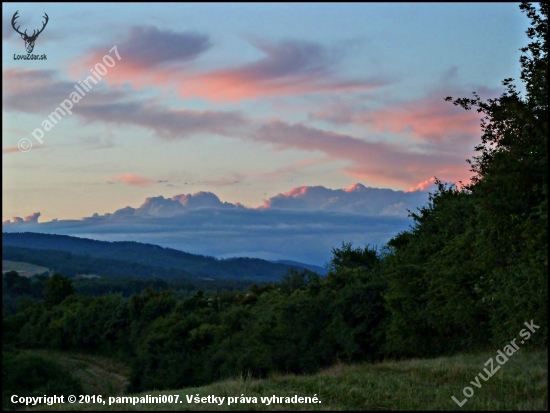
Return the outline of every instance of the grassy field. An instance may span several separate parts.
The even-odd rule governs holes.
[[[6,260],[2,260],[2,273],[13,271],[17,271],[20,276],[30,277],[35,274],[41,274],[49,270],[48,268],[28,263],[22,262],[12,261]]]
[[[461,355],[431,359],[383,362],[374,364],[338,365],[311,376],[278,375],[259,380],[248,377],[241,377],[212,384],[207,386],[168,391],[151,391],[125,397],[139,397],[164,395],[179,396],[178,403],[138,403],[134,405],[128,402],[109,405],[109,398],[105,397],[105,404],[69,404],[35,407],[41,410],[266,410],[496,410],[548,410],[548,350],[531,351],[527,348],[522,348],[510,358],[487,382],[478,379],[481,389],[470,383],[486,367],[483,363],[497,355],[496,351],[472,355]],[[291,397],[295,395],[312,397],[316,395],[320,402],[314,404],[277,402],[262,402],[261,397]],[[224,397],[223,404],[205,403],[188,403],[186,395],[205,397],[209,396]],[[461,408],[451,399],[452,395],[460,402],[464,401],[463,388],[471,387],[474,393]],[[257,402],[240,403],[241,395],[257,398]],[[228,397],[233,397],[233,403],[228,406]]]

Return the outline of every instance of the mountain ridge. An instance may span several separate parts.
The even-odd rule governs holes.
[[[111,260],[137,264],[151,268],[155,267],[167,270],[175,270],[186,273],[193,278],[207,277],[217,279],[235,279],[257,281],[278,281],[282,275],[292,268],[300,270],[305,269],[311,270],[312,266],[295,262],[272,262],[258,258],[238,257],[227,259],[220,259],[210,256],[200,255],[152,244],[133,241],[102,241],[66,235],[48,234],[28,232],[19,232],[15,233],[2,233],[2,240],[3,252],[6,246],[27,249],[63,251],[82,257],[92,258],[96,260]],[[31,256],[29,252],[19,251]]]

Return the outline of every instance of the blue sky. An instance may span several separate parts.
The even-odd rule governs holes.
[[[477,91],[485,98],[499,96],[503,78],[519,76],[519,48],[525,44],[528,22],[515,3],[368,4],[356,3],[334,4],[234,4],[2,3],[3,82],[3,228],[14,230],[14,217],[28,217],[26,223],[55,232],[54,218],[84,224],[81,218],[109,214],[128,206],[137,211],[147,198],[189,195],[198,206],[216,211],[217,205],[201,204],[205,193],[213,193],[223,202],[245,206],[252,226],[258,209],[274,211],[269,225],[281,225],[279,211],[272,198],[305,199],[312,222],[319,222],[315,214],[345,214],[387,218],[392,210],[396,224],[381,232],[370,218],[351,232],[347,226],[334,237],[318,229],[326,240],[312,253],[293,256],[318,262],[343,240],[383,242],[406,226],[405,209],[421,201],[406,196],[412,188],[424,193],[435,176],[447,182],[468,181],[470,174],[466,161],[480,137],[478,113],[464,111],[443,100],[446,96],[461,97]],[[44,135],[41,144],[32,134],[91,72],[116,44],[120,57],[81,100]],[[228,248],[240,236],[219,230],[218,246],[210,248],[204,234],[204,252],[221,256],[240,254],[286,258],[286,250],[272,252],[268,241],[259,252],[243,244],[239,250]],[[47,26],[37,39],[33,54],[47,54],[47,60],[15,60],[17,55],[26,55],[23,39],[12,28],[11,19],[18,10],[17,26],[29,32],[42,27],[44,12],[50,17]],[[346,198],[350,192],[363,194],[367,204],[379,196],[365,188],[390,188],[402,197],[376,209],[362,210]],[[357,183],[364,185],[357,190],[326,193],[341,200],[335,203],[317,195],[313,186],[334,190],[350,188]],[[98,233],[86,224],[86,231],[73,230],[72,234],[95,233],[113,237],[106,223]],[[157,234],[158,243],[195,250],[197,245],[175,243]],[[17,149],[20,140],[33,145],[27,153]],[[118,232],[117,239],[128,235],[127,229]],[[258,240],[269,236],[269,231],[256,236]],[[139,232],[131,237],[145,239]]]

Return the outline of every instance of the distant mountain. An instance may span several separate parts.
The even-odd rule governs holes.
[[[79,255],[66,251],[47,249],[27,248],[2,245],[2,256],[3,260],[7,260],[38,265],[51,269],[55,272],[59,272],[66,276],[73,277],[79,275],[98,275],[109,278],[150,278],[173,279],[185,279],[192,280],[197,279],[197,277],[182,270],[156,267],[132,262],[117,260],[99,258],[86,255]]]
[[[246,258],[218,259],[212,257],[192,254],[177,250],[156,245],[130,241],[118,242],[100,241],[63,235],[58,235],[27,232],[23,233],[2,233],[3,258],[56,268],[61,266],[72,272],[77,270],[81,273],[98,273],[102,268],[109,273],[117,272],[127,276],[144,276],[150,272],[161,278],[182,278],[197,279],[204,278],[238,280],[248,280],[262,282],[276,281],[291,268],[306,268],[311,270],[313,266],[292,262],[272,262],[255,258]],[[48,255],[44,250],[63,251],[69,255],[52,254],[51,258],[57,265],[47,265]],[[31,249],[41,250],[34,258]],[[72,261],[74,266],[66,267]],[[18,250],[6,247],[17,247]],[[134,265],[129,267],[128,262]]]
[[[300,268],[304,268],[323,276],[328,274],[328,270],[326,268],[315,265],[307,264],[302,263],[290,260],[279,260],[275,261],[270,261],[277,264],[289,265],[298,269]]]

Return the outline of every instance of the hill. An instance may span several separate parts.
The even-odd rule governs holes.
[[[275,261],[270,261],[277,264],[289,265],[298,268],[304,268],[323,276],[328,274],[328,270],[326,268],[315,265],[307,264],[302,263],[290,260],[279,260]]]
[[[171,279],[180,278],[191,279],[196,277],[182,270],[150,266],[127,261],[99,258],[86,255],[78,255],[70,252],[57,250],[15,247],[2,245],[2,255],[4,259],[20,262],[29,263],[45,267],[61,273],[66,276],[73,277],[83,274],[89,275],[92,274],[110,278],[133,277],[140,278],[156,278]]]
[[[218,259],[213,257],[198,255],[156,245],[136,242],[109,242],[69,236],[25,232],[27,233],[3,233],[2,239],[3,253],[9,254],[4,259],[17,260],[60,270],[61,264],[72,273],[78,269],[68,266],[69,261],[83,261],[78,270],[81,274],[101,274],[97,268],[109,268],[110,273],[115,270],[126,276],[142,276],[137,274],[152,272],[158,277],[167,279],[179,277],[193,279],[209,278],[213,279],[244,280],[260,282],[276,281],[291,268],[300,270],[310,267],[299,263],[273,263],[265,260],[253,258],[244,258]],[[52,254],[50,258],[42,252],[40,258],[28,250],[52,250],[65,253]],[[18,250],[5,247],[18,247]],[[48,266],[47,261],[55,263]],[[122,265],[130,262],[132,266]]]
[[[2,273],[11,271],[15,271],[21,276],[29,277],[35,274],[41,274],[48,271],[48,268],[23,262],[16,261],[2,260]]]
[[[479,388],[471,383],[483,369],[485,361],[496,356],[496,352],[486,352],[474,355],[460,355],[432,359],[383,362],[374,364],[346,365],[337,365],[311,376],[277,375],[261,380],[244,377],[223,381],[206,386],[159,392],[155,391],[131,395],[126,397],[141,397],[163,395],[178,399],[178,403],[127,403],[114,403],[109,407],[109,397],[104,397],[105,404],[61,404],[35,406],[33,410],[268,410],[455,410],[459,408],[452,396],[461,402],[465,399],[463,388],[468,387],[473,389],[473,394],[462,407],[468,410],[548,410],[548,351],[523,349],[511,357],[487,382],[481,380]],[[205,403],[188,403],[187,396],[205,398],[209,396],[224,397],[223,404]],[[283,398],[294,396],[316,398],[317,403],[285,403]],[[235,402],[228,406],[229,396],[239,400],[241,396],[249,398],[252,403]],[[279,397],[278,402],[273,396]]]

